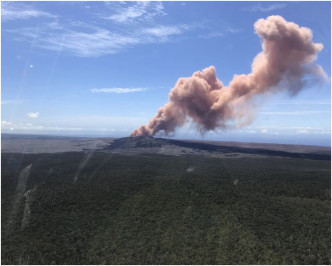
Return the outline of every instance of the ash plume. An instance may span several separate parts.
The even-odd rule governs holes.
[[[327,76],[321,66],[314,63],[318,53],[323,49],[323,45],[312,41],[313,34],[309,28],[301,27],[292,22],[287,22],[282,16],[270,16],[265,19],[259,19],[254,25],[256,34],[261,38],[262,50],[254,59],[251,67],[252,72],[248,74],[235,75],[227,87],[217,78],[215,67],[211,66],[200,71],[195,72],[192,77],[180,78],[169,94],[169,102],[160,108],[149,124],[141,126],[132,132],[130,136],[152,136],[162,130],[166,135],[172,132],[177,128],[187,123],[187,118],[191,118],[201,133],[219,128],[226,129],[233,127],[239,127],[251,123],[254,115],[254,97],[261,95],[268,95],[282,91],[287,91],[290,96],[294,96],[305,87],[324,80]]]

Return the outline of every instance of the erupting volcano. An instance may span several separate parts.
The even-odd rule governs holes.
[[[323,45],[312,41],[313,34],[309,28],[301,27],[292,22],[287,22],[282,16],[271,16],[265,19],[259,19],[254,25],[255,31],[261,39],[262,51],[254,59],[252,65],[252,72],[248,74],[235,75],[227,87],[217,77],[215,67],[211,66],[195,73],[190,77],[179,79],[169,95],[169,102],[159,109],[156,115],[147,125],[143,125],[132,132],[130,136],[152,136],[161,130],[166,134],[174,132],[176,128],[184,125],[190,117],[201,133],[218,128],[225,129],[247,125],[252,122],[254,115],[253,100],[255,96],[274,93],[281,91],[287,91],[292,97],[306,87],[328,78],[321,66],[314,63],[319,52],[323,49]]]

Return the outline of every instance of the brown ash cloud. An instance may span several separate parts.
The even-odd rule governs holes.
[[[261,38],[262,51],[255,57],[251,66],[251,73],[247,74],[235,75],[227,87],[217,77],[215,67],[211,66],[196,72],[190,77],[180,78],[169,93],[169,102],[159,109],[157,113],[147,125],[143,125],[132,132],[130,136],[152,136],[161,131],[167,135],[173,132],[178,128],[186,124],[189,118],[193,121],[201,133],[217,129],[228,129],[234,127],[240,127],[251,123],[255,115],[254,98],[258,96],[269,95],[283,91],[287,91],[290,96],[295,96],[306,87],[328,79],[322,67],[314,63],[318,54],[323,48],[322,44],[312,42],[313,34],[309,28],[299,26],[292,22],[287,22],[282,16],[270,16],[265,19],[260,19],[254,24],[255,32]]]

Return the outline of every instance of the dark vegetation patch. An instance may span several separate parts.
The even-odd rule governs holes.
[[[309,159],[316,160],[331,160],[331,154],[307,153],[297,153],[282,151],[272,150],[268,149],[254,148],[247,148],[230,146],[226,146],[209,144],[205,143],[191,142],[176,140],[169,140],[170,143],[181,147],[186,147],[203,150],[210,151],[215,151],[227,154],[228,153],[234,153],[251,154],[273,156],[295,158]]]
[[[54,154],[3,154],[1,178],[1,219],[2,233],[1,254],[2,264],[331,264],[330,213],[330,161],[292,158],[228,158],[222,159],[198,157],[151,155],[128,156],[100,153],[75,152]],[[13,205],[17,192],[18,178],[22,169],[32,164],[25,192],[31,191],[31,200],[27,199],[27,193],[21,199],[11,227],[7,224],[13,215]],[[30,202],[30,217],[27,225],[21,226],[27,201]]]
[[[106,150],[113,149],[118,149],[123,148],[127,149],[138,148],[144,148],[161,147],[165,145],[173,145],[178,147],[182,147],[211,152],[215,152],[223,154],[232,154],[237,153],[254,155],[258,155],[278,157],[299,158],[303,159],[320,160],[331,160],[331,154],[311,153],[305,153],[282,151],[274,150],[270,149],[256,148],[247,148],[243,147],[229,146],[217,145],[208,143],[187,141],[170,139],[166,139],[150,137],[128,137],[126,138],[122,138],[116,139],[109,145],[105,147]]]
[[[150,137],[127,137],[123,138],[119,138],[114,140],[109,146],[105,147],[105,149],[109,149],[128,148],[134,148],[161,147],[169,143],[169,140],[165,139]]]

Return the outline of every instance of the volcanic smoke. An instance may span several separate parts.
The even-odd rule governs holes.
[[[225,129],[247,125],[252,121],[254,105],[253,101],[256,96],[274,93],[281,91],[287,91],[291,96],[295,95],[311,82],[318,82],[328,78],[321,66],[314,63],[317,57],[317,53],[323,49],[323,45],[312,41],[312,33],[309,28],[301,27],[292,22],[287,22],[282,16],[270,16],[265,19],[259,19],[254,25],[255,31],[261,39],[262,45],[262,51],[255,57],[251,67],[253,71],[249,74],[234,75],[233,80],[226,86],[217,78],[214,65],[196,72],[191,77],[180,78],[169,94],[169,102],[159,109],[156,115],[147,125],[143,125],[132,132],[130,136],[152,136],[161,130],[166,134],[174,132],[176,128],[185,125],[189,116],[196,124],[198,129],[201,133],[218,128]]]

